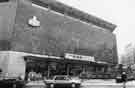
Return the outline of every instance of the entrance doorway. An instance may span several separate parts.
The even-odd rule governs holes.
[[[31,59],[27,60],[26,65],[26,75],[25,79],[28,80],[30,76],[30,73],[34,72],[32,73],[34,73],[34,77],[35,79],[33,80],[37,80],[42,79],[47,76],[47,72],[48,70],[47,65],[48,67],[47,62],[40,61],[36,60],[29,60]]]

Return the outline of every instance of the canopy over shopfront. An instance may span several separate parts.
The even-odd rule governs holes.
[[[68,63],[72,63],[85,64],[98,65],[104,66],[102,65],[106,66],[104,65],[111,65],[105,62],[92,60],[87,60],[85,59],[83,60],[75,58],[74,59],[72,58],[67,58],[66,56],[64,57],[48,56],[45,56],[43,57],[31,55],[26,55],[28,56],[24,56],[24,59],[29,62],[30,61],[36,61],[37,63],[42,61],[43,62],[57,62]]]

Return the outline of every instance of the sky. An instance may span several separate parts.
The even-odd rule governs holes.
[[[123,54],[124,54],[125,46],[131,43],[135,44],[135,0],[58,0],[56,1],[60,1],[70,6],[72,6],[83,11],[100,18],[117,25],[117,28],[115,29],[114,34],[116,34],[117,41],[118,53],[119,56]]]

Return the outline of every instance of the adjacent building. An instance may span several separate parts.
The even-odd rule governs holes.
[[[125,52],[121,57],[121,64],[126,65],[126,66],[133,65],[135,62],[135,58],[134,60],[135,54],[134,50],[135,52],[134,44],[128,44],[125,48]]]

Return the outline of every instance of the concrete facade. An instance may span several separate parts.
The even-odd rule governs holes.
[[[44,2],[41,0],[41,2],[35,2],[38,0],[12,0],[6,3],[0,3],[0,12],[1,10],[0,17],[0,50],[11,50],[15,51],[39,54],[44,55],[61,56],[65,53],[70,53],[77,54],[81,55],[94,56],[96,61],[101,61],[106,62],[112,64],[117,64],[118,61],[117,52],[116,36],[112,33],[116,26],[100,19],[92,16],[88,16],[90,18],[88,22],[86,22],[86,16],[84,20],[79,19],[72,16],[72,17],[68,15],[50,9],[54,7],[50,4],[50,8],[45,7],[44,5],[48,3],[51,3],[53,0],[45,0]],[[29,25],[28,21],[34,17],[32,16],[36,16],[38,21],[40,22],[40,26],[36,27]],[[56,3],[57,4],[53,6],[57,6],[58,4]],[[41,4],[43,6],[38,6]],[[75,11],[77,10],[72,10]]]

